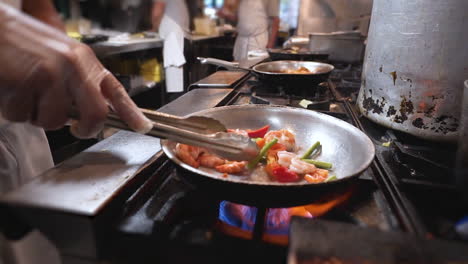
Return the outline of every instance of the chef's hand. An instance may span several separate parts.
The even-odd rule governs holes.
[[[108,104],[134,130],[143,133],[148,132],[152,126],[150,121],[139,111],[122,86],[99,62],[90,48],[69,38],[63,33],[33,18],[0,3],[0,61],[2,65],[0,73],[0,111],[5,118],[11,121],[22,122],[28,121],[46,129],[58,129],[66,124],[72,105],[76,106],[81,120],[73,122],[71,130],[77,137],[86,138],[95,136],[100,130],[108,112]]]

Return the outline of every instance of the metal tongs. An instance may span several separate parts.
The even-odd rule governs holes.
[[[230,160],[242,161],[243,160],[250,160],[254,158],[258,155],[259,151],[257,144],[248,137],[233,133],[227,133],[226,128],[222,123],[215,119],[201,116],[193,116],[186,118],[171,115],[145,109],[141,109],[145,116],[153,122],[153,129],[146,134],[148,135],[181,143],[205,148],[217,155]],[[104,126],[133,131],[120,118],[116,113],[110,111]]]

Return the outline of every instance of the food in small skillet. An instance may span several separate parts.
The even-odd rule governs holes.
[[[308,74],[313,73],[310,70],[305,67],[302,66],[297,69],[285,69],[278,71],[279,73],[290,74]]]
[[[329,175],[329,171],[332,167],[331,163],[311,159],[311,157],[315,157],[320,154],[322,147],[319,141],[301,155],[296,152],[297,148],[296,146],[295,135],[292,131],[285,129],[268,131],[269,127],[268,125],[256,130],[246,130],[234,129],[229,130],[227,132],[241,134],[247,136],[256,141],[257,145],[262,149],[259,154],[255,159],[248,161],[230,161],[217,156],[202,148],[178,143],[175,152],[178,158],[189,165],[196,168],[203,167],[215,169],[226,177],[230,174],[242,175],[260,180],[284,182],[297,182],[303,180],[312,183],[320,183],[335,180],[337,176]],[[262,175],[268,175],[264,178]]]

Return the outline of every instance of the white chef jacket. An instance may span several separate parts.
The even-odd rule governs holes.
[[[233,55],[235,60],[239,61],[247,58],[249,51],[256,50],[265,50],[268,43],[269,32],[268,34],[269,25],[268,21],[269,17],[279,16],[279,4],[278,0],[241,0],[240,3],[238,13],[238,22],[237,26],[238,36],[235,43]]]
[[[53,162],[47,139],[43,130],[27,123],[13,123],[5,120],[0,114],[0,195],[12,190],[30,180],[53,166]],[[36,264],[40,263],[55,264],[59,264],[60,262],[58,253],[55,247],[42,235],[38,232],[34,231],[21,240],[14,242],[6,241],[0,233],[0,264]],[[14,7],[18,8],[22,5],[20,0],[0,0],[0,2],[6,3]]]
[[[165,12],[161,21],[159,32],[161,36],[164,40],[163,55],[166,78],[166,88],[167,92],[182,92],[184,88],[183,81],[183,66],[186,62],[184,55],[184,35],[189,32],[189,12],[185,0],[154,0],[157,2],[165,2],[166,4]]]

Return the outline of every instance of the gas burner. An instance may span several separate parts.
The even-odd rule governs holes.
[[[424,141],[402,133],[391,131],[386,132],[393,143],[395,151],[393,155],[396,162],[403,170],[407,172],[399,175],[400,178],[408,182],[423,184],[428,184],[432,185],[436,184],[440,184],[448,186],[453,186],[455,183],[453,168],[454,168],[455,152],[455,146],[437,144]]]
[[[219,208],[219,215],[218,230],[228,235],[245,239],[262,240],[266,242],[287,246],[288,242],[288,238],[290,223],[292,217],[312,218],[319,218],[358,224],[361,222],[340,206],[347,204],[356,190],[356,186],[352,186],[343,192],[330,194],[324,197],[319,201],[306,205],[297,206],[288,208],[258,208],[235,203],[227,201],[221,201]]]

